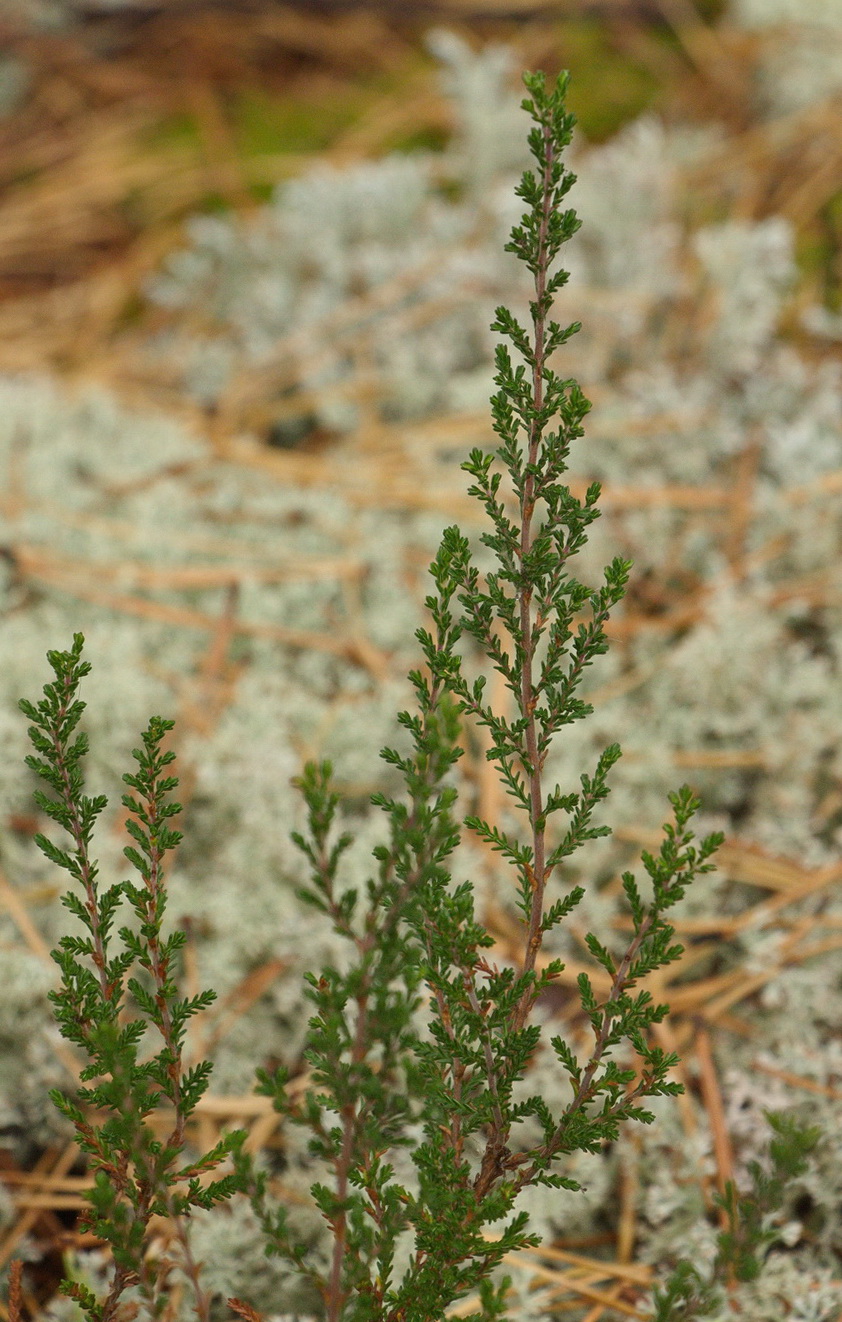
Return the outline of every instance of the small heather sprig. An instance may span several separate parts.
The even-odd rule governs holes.
[[[289,1101],[285,1086],[289,1071],[282,1067],[272,1078],[259,1070],[260,1092],[273,1098],[280,1113],[311,1130],[310,1152],[334,1167],[335,1190],[316,1183],[310,1191],[334,1235],[329,1279],[306,1267],[303,1249],[290,1239],[284,1207],[272,1212],[267,1208],[265,1175],[256,1177],[253,1203],[267,1235],[267,1251],[294,1262],[322,1297],[328,1317],[380,1318],[389,1287],[396,1240],[408,1223],[406,1192],[392,1182],[393,1169],[381,1159],[389,1149],[411,1144],[406,1127],[418,1119],[423,1109],[424,1076],[409,1050],[416,1039],[410,1021],[421,1000],[415,993],[425,974],[409,931],[400,931],[420,903],[422,883],[449,878],[443,865],[459,838],[450,813],[457,792],[444,781],[461,750],[456,746],[458,719],[439,682],[431,684],[418,670],[410,676],[418,695],[421,716],[400,713],[399,721],[412,735],[416,756],[404,757],[388,748],[382,755],[402,771],[409,792],[407,805],[377,794],[374,800],[390,814],[390,843],[375,850],[379,874],[367,883],[368,909],[360,934],[352,924],[359,896],[353,888],[336,895],[337,868],[351,837],[343,834],[332,847],[327,844],[339,797],[329,787],[331,764],[309,765],[298,783],[308,807],[309,838],[294,836],[312,866],[312,887],[297,890],[301,900],[330,916],[336,929],[355,945],[358,959],[346,975],[327,967],[318,978],[307,974],[308,995],[319,1011],[310,1021],[305,1058],[313,1066],[314,1080],[324,1091],[308,1095],[303,1105]],[[446,611],[432,603],[441,647],[451,631]],[[337,1113],[340,1123],[328,1129],[327,1115]],[[352,1018],[347,1012],[349,1002],[356,1008]]]
[[[714,1195],[714,1203],[727,1214],[728,1227],[717,1235],[718,1254],[706,1279],[688,1259],[679,1260],[664,1288],[653,1291],[654,1313],[650,1322],[692,1322],[722,1309],[725,1289],[756,1280],[762,1272],[764,1248],[780,1238],[780,1230],[771,1220],[783,1205],[786,1192],[792,1181],[808,1168],[807,1158],[821,1139],[821,1128],[804,1125],[791,1113],[765,1111],[764,1115],[776,1135],[770,1140],[769,1155],[772,1169],[768,1173],[756,1160],[749,1163],[752,1186],[748,1193],[740,1195],[732,1181],[726,1182],[724,1195]]]
[[[739,1195],[732,1180],[726,1182],[724,1196],[714,1199],[728,1216],[728,1228],[718,1236],[719,1253],[716,1264],[718,1274],[727,1271],[736,1281],[749,1282],[758,1278],[762,1267],[762,1258],[757,1255],[779,1235],[775,1227],[768,1224],[768,1218],[783,1206],[785,1195],[793,1180],[808,1169],[807,1158],[823,1136],[820,1127],[803,1125],[790,1113],[766,1111],[764,1115],[777,1136],[770,1140],[769,1153],[772,1169],[768,1174],[757,1161],[751,1161],[748,1168],[753,1183],[749,1194]]]
[[[165,823],[181,809],[165,797],[179,782],[163,773],[176,754],[161,751],[161,742],[174,723],[154,716],[143,736],[143,749],[133,751],[139,770],[122,778],[137,794],[121,797],[131,814],[125,826],[139,848],[127,846],[123,852],[141,876],[141,886],[123,880],[100,892],[97,863],[89,856],[93,828],[108,799],[84,796],[81,763],[89,747],[84,732],[71,739],[86,706],[78,697],[79,685],[91,666],[81,659],[84,637],[76,633],[71,651],[47,653],[55,677],[36,706],[21,699],[20,708],[33,723],[28,734],[40,757],[29,755],[25,763],[51,786],[58,798],[35,791],[38,806],[69,833],[75,849],[67,853],[40,833],[35,841],[50,861],[69,872],[75,885],[61,901],[83,926],[86,936],[63,936],[52,955],[62,971],[62,987],[50,994],[60,1032],[89,1058],[80,1081],[100,1080],[92,1087],[79,1087],[76,1102],[57,1089],[50,1094],[55,1105],[75,1126],[78,1146],[89,1155],[95,1181],[84,1225],[112,1247],[114,1274],[109,1293],[101,1300],[79,1282],[64,1282],[64,1292],[75,1299],[91,1322],[106,1322],[129,1315],[133,1307],[121,1298],[129,1287],[138,1286],[154,1317],[161,1310],[170,1263],[160,1260],[153,1270],[144,1256],[152,1217],[173,1217],[183,1248],[187,1248],[181,1217],[193,1207],[210,1207],[231,1195],[240,1184],[233,1173],[207,1184],[202,1178],[239,1149],[243,1133],[228,1134],[205,1156],[184,1162],[185,1126],[208,1085],[211,1066],[206,1060],[186,1070],[182,1056],[187,1021],[216,998],[210,990],[189,999],[181,998],[175,980],[175,959],[186,938],[183,931],[161,934],[166,905],[163,858],[182,838]],[[109,955],[116,912],[127,899],[138,921],[138,928],[120,927],[121,950]],[[163,1142],[147,1119],[163,1102],[173,1111],[171,1128]],[[164,1042],[157,1054],[141,1062],[139,1049],[150,1025]],[[108,1115],[101,1125],[88,1117],[80,1102]],[[195,1280],[198,1316],[206,1317],[208,1304]],[[191,1276],[189,1251],[184,1265]]]
[[[624,592],[631,564],[615,558],[595,592],[569,576],[568,565],[597,515],[598,483],[581,502],[559,481],[589,405],[574,381],[560,379],[548,360],[578,328],[548,320],[554,296],[568,275],[551,264],[580,222],[560,204],[575,180],[560,159],[575,122],[565,111],[566,74],[549,93],[541,74],[524,77],[532,98],[522,103],[535,122],[528,141],[538,170],[525,172],[518,191],[528,208],[507,247],[527,265],[534,281],[530,332],[501,306],[493,323],[524,360],[514,367],[507,347],[498,346],[493,418],[501,444],[493,454],[474,449],[464,466],[493,526],[481,539],[495,553],[498,568],[481,579],[461,530],[448,527],[431,570],[435,591],[427,600],[434,629],[417,631],[427,669],[411,673],[419,713],[399,715],[413,747],[404,755],[387,748],[382,755],[404,776],[406,799],[374,797],[389,817],[390,839],[377,853],[379,876],[368,882],[368,906],[361,933],[352,926],[358,893],[337,894],[338,865],[349,838],[328,841],[336,805],[328,766],[309,766],[300,784],[309,810],[309,839],[297,839],[312,865],[312,891],[304,893],[358,949],[347,975],[327,968],[308,993],[316,1004],[305,1055],[323,1092],[294,1105],[286,1092],[287,1070],[260,1082],[281,1113],[312,1130],[311,1151],[333,1167],[333,1190],[316,1183],[311,1191],[333,1234],[333,1259],[326,1279],[308,1263],[305,1248],[292,1242],[284,1213],[267,1210],[265,1180],[258,1178],[254,1201],[268,1236],[268,1250],[294,1263],[322,1297],[329,1322],[430,1322],[473,1287],[480,1288],[483,1320],[501,1313],[508,1279],[495,1291],[487,1278],[508,1251],[540,1242],[524,1230],[529,1215],[518,1211],[496,1241],[485,1238],[483,1227],[508,1215],[520,1190],[536,1183],[578,1190],[579,1184],[550,1168],[566,1154],[616,1140],[621,1120],[654,1118],[638,1102],[681,1089],[666,1076],[678,1059],[647,1042],[646,1030],[668,1012],[645,991],[631,992],[641,978],[681,956],[665,916],[722,841],[717,833],[694,849],[688,824],[698,804],[687,786],[670,796],[674,812],[658,856],[642,855],[654,895],[645,905],[631,872],[622,877],[635,932],[619,961],[591,934],[587,946],[612,979],[608,996],[600,1003],[586,974],[579,976],[580,999],[593,1027],[593,1049],[584,1063],[559,1036],[551,1041],[573,1093],[558,1115],[537,1095],[515,1104],[513,1094],[538,1043],[541,1028],[528,1022],[536,999],[564,968],[559,959],[535,972],[544,934],[564,919],[585,894],[578,886],[545,908],[545,895],[561,863],[586,841],[609,833],[590,822],[621,749],[612,744],[573,794],[544,784],[545,759],[555,735],[593,709],[574,695],[587,665],[608,647],[603,626]],[[491,732],[488,756],[526,825],[519,835],[470,815],[463,823],[513,867],[525,932],[521,971],[491,966],[481,952],[494,942],[475,917],[471,882],[454,887],[446,863],[461,837],[447,774],[460,755],[459,724],[466,715]],[[484,701],[485,676],[469,682],[457,644],[469,634],[502,677],[514,703],[514,718]],[[406,1125],[418,1117],[426,1139],[411,1156],[420,1176],[418,1197],[398,1184],[385,1156],[407,1142]],[[401,1283],[391,1281],[396,1238],[411,1226],[415,1249]],[[421,981],[430,992],[430,1042],[409,1030]],[[515,1125],[529,1115],[539,1120],[544,1139],[518,1151]],[[621,1043],[630,1042],[641,1060],[639,1073],[608,1058]],[[468,1156],[471,1139],[481,1146],[476,1169]],[[569,819],[565,830],[554,828],[560,812]]]

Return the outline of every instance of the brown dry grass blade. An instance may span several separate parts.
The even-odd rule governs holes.
[[[22,1260],[15,1258],[10,1262],[10,1278],[8,1304],[8,1316],[9,1322],[24,1322],[22,1291],[22,1271],[23,1265]]]
[[[235,1297],[230,1297],[227,1301],[230,1308],[239,1316],[247,1322],[264,1322],[262,1315],[249,1304]]]

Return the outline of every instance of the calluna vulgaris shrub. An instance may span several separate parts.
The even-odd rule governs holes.
[[[570,790],[547,776],[549,748],[593,709],[576,694],[588,666],[607,649],[606,624],[626,589],[632,562],[615,557],[594,589],[573,578],[570,565],[598,514],[598,482],[579,501],[561,480],[590,406],[574,380],[561,378],[550,363],[578,327],[551,320],[554,297],[568,278],[555,259],[580,222],[562,203],[576,179],[562,163],[575,121],[565,110],[566,74],[548,91],[542,74],[527,74],[533,162],[516,191],[526,207],[506,246],[527,267],[534,285],[528,326],[499,306],[493,422],[500,444],[492,454],[475,448],[463,466],[489,524],[481,539],[495,566],[481,573],[460,528],[446,528],[430,571],[429,626],[416,632],[424,661],[409,675],[417,702],[397,717],[402,734],[382,755],[403,781],[402,792],[375,794],[387,825],[365,887],[342,887],[343,861],[353,842],[339,822],[329,763],[308,763],[297,782],[307,809],[307,829],[293,836],[310,873],[297,896],[331,923],[349,956],[306,977],[313,1010],[305,1042],[316,1088],[299,1100],[288,1087],[289,1069],[258,1070],[258,1087],[287,1121],[309,1134],[309,1151],[327,1173],[310,1191],[332,1240],[326,1263],[296,1231],[287,1208],[273,1203],[266,1170],[243,1150],[244,1132],[227,1133],[208,1153],[194,1153],[186,1128],[210,1081],[211,1063],[184,1063],[188,1022],[215,998],[210,990],[185,998],[178,986],[178,958],[186,933],[167,928],[166,854],[178,843],[168,719],[150,718],[124,798],[135,878],[101,888],[90,840],[107,799],[84,795],[81,682],[89,670],[79,632],[70,649],[47,654],[54,676],[37,704],[21,700],[35,752],[26,761],[54,792],[36,794],[39,807],[71,837],[68,850],[41,834],[36,843],[74,882],[62,902],[77,924],[53,952],[62,980],[51,996],[59,1029],[88,1058],[77,1093],[51,1092],[94,1173],[85,1223],[110,1250],[112,1267],[101,1288],[70,1278],[62,1288],[92,1322],[165,1315],[176,1274],[189,1278],[197,1316],[208,1320],[222,1305],[212,1265],[197,1261],[190,1244],[190,1215],[246,1195],[268,1250],[309,1287],[314,1309],[333,1322],[434,1322],[467,1293],[479,1291],[478,1320],[504,1316],[511,1279],[497,1270],[508,1251],[542,1242],[527,1230],[529,1189],[580,1191],[566,1164],[573,1153],[598,1154],[630,1122],[654,1122],[646,1101],[682,1091],[670,1073],[678,1058],[653,1045],[649,1029],[669,1011],[638,984],[682,953],[666,916],[697,876],[711,871],[721,832],[696,843],[690,824],[699,803],[687,785],[669,795],[673,811],[658,852],[641,855],[647,881],[622,873],[633,933],[619,954],[590,932],[586,943],[610,990],[598,996],[587,973],[578,976],[578,994],[593,1040],[584,1059],[559,1035],[551,1039],[558,1075],[557,1094],[524,1096],[521,1087],[541,1036],[534,1005],[564,970],[559,958],[539,970],[542,943],[585,897],[584,887],[570,884],[566,860],[610,829],[593,823],[621,748],[612,742]],[[760,1277],[789,1181],[804,1172],[820,1132],[771,1111],[770,1168],[752,1162],[750,1193],[727,1186],[715,1258],[701,1269],[684,1258],[652,1296],[658,1322],[727,1314],[729,1292]],[[495,852],[510,878],[523,926],[520,968],[498,967],[484,953],[494,942],[474,914],[474,885],[454,879],[450,863],[464,831]],[[454,771],[469,727],[488,731],[488,754],[510,803],[502,825],[458,812]],[[179,1261],[150,1252],[154,1218],[173,1222]],[[490,671],[500,674],[509,703],[491,702],[485,694]],[[258,1316],[249,1300],[231,1296],[228,1306],[247,1320]],[[172,1122],[162,1138],[149,1119],[163,1105]],[[20,1316],[19,1278],[13,1278],[9,1312]],[[429,1031],[419,1032],[417,1011],[426,1002]],[[397,1174],[408,1152],[416,1178]]]

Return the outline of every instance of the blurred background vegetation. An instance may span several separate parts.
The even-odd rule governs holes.
[[[2,0],[0,27],[0,368],[47,366],[62,372],[95,372],[112,344],[154,313],[139,295],[145,278],[180,241],[182,220],[197,212],[249,211],[268,199],[277,183],[304,170],[316,156],[338,163],[443,145],[453,128],[423,36],[432,25],[449,25],[478,47],[491,41],[513,43],[524,67],[572,70],[570,102],[587,143],[600,144],[647,109],[668,121],[716,122],[752,174],[723,189],[710,177],[682,200],[697,222],[735,213],[754,220],[780,211],[788,187],[803,182],[805,158],[814,161],[816,126],[762,136],[756,91],[762,30],[728,23],[724,0],[440,0],[282,4],[269,0]],[[834,142],[796,215],[801,272],[832,310],[839,309],[842,200],[838,115]]]

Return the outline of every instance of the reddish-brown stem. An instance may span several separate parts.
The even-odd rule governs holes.
[[[523,972],[533,971],[541,943],[541,929],[545,883],[545,841],[544,808],[533,683],[534,638],[531,607],[532,588],[524,581],[520,596],[520,622],[523,656],[521,674],[521,711],[527,722],[525,733],[533,856],[529,877],[532,893],[530,919],[524,954]],[[548,265],[547,240],[552,209],[552,178],[555,150],[549,126],[543,125],[545,147],[541,222],[538,235],[538,258],[535,279],[536,304],[534,322],[533,405],[536,415],[542,411],[544,401],[545,323],[544,303]],[[522,573],[532,542],[532,521],[535,509],[535,477],[530,471],[525,479],[521,501],[521,538],[519,560]],[[535,999],[531,989],[526,988],[513,1015],[512,1030],[519,1031],[523,1026]],[[536,464],[543,429],[540,417],[535,416],[530,424],[528,462],[531,467]]]
[[[339,928],[355,941],[363,959],[377,943],[382,943],[384,936],[397,922],[407,898],[420,879],[420,870],[413,870],[403,883],[389,912],[385,926],[377,930],[370,924],[364,936],[358,937],[347,924],[341,923],[339,910],[333,898],[325,852],[319,860],[324,885],[328,898],[328,910]],[[346,1249],[347,1233],[347,1219],[345,1211],[340,1211],[333,1222],[334,1239],[326,1303],[328,1322],[338,1322],[345,1299],[341,1289],[342,1265]],[[342,1147],[336,1167],[336,1197],[343,1201],[347,1196],[355,1132],[365,1112],[357,1113],[354,1103],[348,1103],[342,1109]],[[351,1056],[352,1065],[360,1063],[371,1049],[368,1032],[368,998],[374,974],[370,969],[357,995],[358,1014]],[[433,684],[430,694],[430,707],[434,709],[441,692],[441,685]],[[409,830],[417,823],[417,804],[406,823]]]
[[[341,1289],[341,1275],[347,1232],[347,1220],[345,1212],[340,1211],[334,1229],[334,1238],[328,1301],[328,1322],[337,1322],[345,1299]],[[353,1150],[355,1128],[359,1118],[353,1101],[342,1107],[343,1127],[342,1148],[337,1169],[337,1197],[344,1202],[348,1192],[348,1180]],[[351,1058],[353,1064],[359,1063],[365,1056],[369,1047],[366,1030],[367,1018],[368,986],[357,996],[358,1012],[355,1036]],[[367,943],[369,934],[362,940]]]
[[[535,645],[532,612],[532,589],[526,580],[524,565],[532,545],[532,524],[536,503],[534,474],[531,470],[525,478],[520,501],[521,524],[518,556],[522,579],[519,607],[522,656],[520,695],[521,714],[526,719],[525,740],[525,769],[529,784],[529,811],[532,839],[532,863],[528,867],[528,877],[532,893],[530,915],[523,960],[523,972],[533,972],[541,945],[544,907],[546,846],[541,766],[535,710],[537,699],[534,689],[533,670]],[[530,423],[527,462],[532,468],[537,462],[543,431],[540,415],[544,401],[545,337],[545,315],[544,306],[549,260],[547,244],[552,206],[553,171],[555,148],[550,128],[543,125],[544,151],[541,219],[538,232],[538,256],[535,273],[534,349],[532,371],[533,407],[536,415]],[[474,1187],[479,1202],[503,1171],[503,1161],[508,1159],[508,1129],[497,1106],[493,1126]],[[522,1031],[535,1000],[534,987],[527,986],[514,1010],[510,1023],[510,1032]],[[493,1063],[488,1060],[489,1087],[496,1092],[496,1078]]]
[[[176,1118],[174,1127],[167,1141],[167,1146],[174,1146],[180,1149],[183,1144],[186,1120],[182,1107],[181,1086],[182,1050],[175,1042],[169,1006],[163,991],[169,972],[168,961],[162,960],[160,944],[156,934],[147,939],[150,961],[150,970],[155,981],[156,993],[155,999],[161,1016],[159,1031],[172,1058],[167,1070],[172,1086],[172,1097]],[[149,875],[145,878],[148,895],[147,919],[152,922],[162,884],[164,851],[157,845],[156,830],[159,824],[154,786],[147,800],[151,849]]]
[[[63,784],[64,799],[70,818],[70,831],[76,845],[82,880],[85,890],[85,906],[91,921],[92,957],[98,972],[103,999],[109,1001],[113,998],[115,986],[107,977],[107,962],[98,906],[96,885],[89,857],[77,804],[74,795],[64,751],[57,733],[66,718],[68,703],[67,697],[54,723],[52,736],[56,764],[59,768]],[[137,1273],[117,1266],[111,1287],[102,1307],[102,1322],[110,1322],[117,1310],[120,1297],[126,1288],[137,1281]],[[121,1161],[119,1169],[105,1159],[104,1153],[100,1162],[101,1168],[107,1171],[121,1192],[125,1190],[127,1161]],[[88,1134],[94,1145],[102,1150],[93,1129],[89,1129]],[[83,1133],[83,1127],[76,1126]]]

